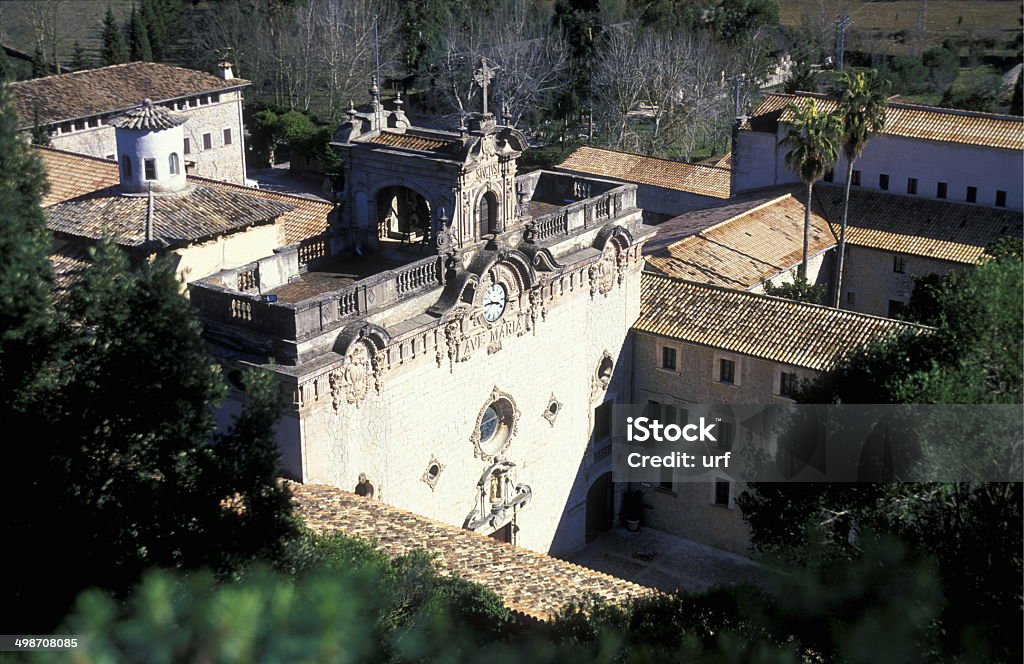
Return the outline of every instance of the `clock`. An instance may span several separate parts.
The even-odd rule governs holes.
[[[506,308],[507,302],[507,292],[504,286],[499,283],[494,283],[485,290],[483,297],[483,313],[484,319],[488,322],[493,322],[499,319]]]

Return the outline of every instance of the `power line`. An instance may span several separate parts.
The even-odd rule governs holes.
[[[836,70],[842,72],[844,68],[844,60],[846,33],[847,29],[852,22],[848,15],[844,14],[839,16],[838,20],[835,22],[837,30],[837,47]]]

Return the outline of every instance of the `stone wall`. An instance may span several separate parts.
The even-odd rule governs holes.
[[[481,458],[471,438],[495,388],[509,397],[517,412],[515,431],[502,457],[515,464],[514,482],[530,486],[532,500],[518,512],[516,543],[540,551],[568,552],[583,545],[583,523],[559,528],[564,513],[584,502],[589,482],[580,469],[588,447],[594,407],[606,398],[627,398],[631,370],[629,354],[623,352],[628,330],[639,313],[639,273],[635,265],[607,295],[591,294],[590,286],[581,279],[567,286],[547,303],[547,315],[528,332],[513,308],[502,317],[513,326],[493,352],[480,348],[465,361],[451,362],[446,353],[439,359],[432,339],[409,345],[409,353],[390,366],[379,393],[371,389],[362,402],[336,404],[328,381],[315,382],[312,398],[300,406],[301,439],[290,443],[302,449],[301,480],[354,490],[361,472],[375,485],[377,499],[460,527],[478,502],[477,483],[490,464]],[[611,356],[615,368],[608,388],[595,388],[595,374],[605,352]],[[544,416],[552,397],[563,405],[552,420]],[[432,484],[423,479],[432,462],[442,467]]]
[[[731,414],[728,404],[787,404],[793,401],[779,395],[782,371],[794,372],[801,381],[814,377],[815,372],[730,352],[634,331],[634,403],[642,405],[651,401],[685,410],[688,404],[719,404],[714,412],[734,425],[731,471],[742,474],[742,453],[745,445],[752,444],[753,438]],[[675,482],[669,489],[654,484],[644,488],[645,502],[652,507],[644,513],[645,524],[655,528],[740,554],[750,555],[749,531],[734,500],[745,488],[744,483],[731,483],[728,506],[715,504],[715,488],[713,484]],[[732,385],[719,382],[720,359],[734,360],[736,377]],[[676,371],[662,369],[662,349],[666,347],[676,349]]]
[[[185,163],[194,162],[195,166],[188,170],[189,174],[241,185],[245,185],[245,158],[241,112],[242,96],[239,90],[219,94],[221,101],[174,110],[190,118],[183,126],[184,136],[190,140],[190,154],[183,155]],[[104,158],[113,159],[116,154],[116,144],[113,126],[99,123],[95,117],[97,127],[89,127],[93,120],[85,121],[84,129],[63,133],[55,133],[56,124],[51,130],[51,146],[58,149]],[[203,149],[203,134],[210,134],[211,146],[209,150]],[[231,129],[231,145],[224,145],[224,129]]]
[[[849,245],[845,263],[841,299],[842,308],[863,313],[889,317],[890,302],[896,302],[903,306],[909,303],[913,288],[913,275],[942,274],[967,270],[967,265],[923,257],[901,254],[864,247]],[[902,257],[904,273],[895,272],[896,256]]]
[[[977,187],[976,204],[995,206],[997,190],[1006,191],[1006,208],[1020,210],[1024,205],[1024,192],[1019,184],[1024,178],[1024,160],[1017,151],[885,135],[872,137],[854,166],[860,173],[860,187],[880,192],[880,174],[888,175],[888,192],[908,195],[908,178],[916,179],[916,195],[925,198],[936,199],[938,182],[946,182],[946,200],[960,202],[967,201],[967,186]],[[733,193],[777,184],[798,183],[799,179],[784,164],[787,147],[778,144],[785,135],[781,127],[778,134],[738,131],[734,140],[733,159]],[[836,185],[844,183],[847,165],[844,157],[840,157],[834,168]]]

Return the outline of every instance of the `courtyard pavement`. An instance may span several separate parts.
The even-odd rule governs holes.
[[[644,528],[634,533],[624,528],[616,527],[591,542],[582,550],[567,558],[570,562],[642,585],[669,592],[679,589],[690,592],[700,592],[716,585],[748,582],[763,586],[770,573],[769,569],[748,558],[718,549],[651,528]]]
[[[280,193],[291,194],[331,202],[329,193],[323,189],[324,179],[320,177],[304,176],[296,176],[291,174],[289,168],[289,162],[283,162],[269,168],[248,168],[247,179],[258,181],[260,189]]]

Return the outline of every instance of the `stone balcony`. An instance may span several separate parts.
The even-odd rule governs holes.
[[[373,319],[381,312],[408,303],[425,316],[434,300],[423,305],[412,300],[437,298],[446,282],[445,260],[432,245],[379,240],[375,249],[357,253],[342,237],[322,236],[277,249],[274,254],[251,263],[223,271],[189,285],[190,297],[205,322],[208,336],[223,348],[231,348],[284,365],[297,365],[328,349],[334,332],[359,319]],[[598,179],[539,171],[518,177],[520,222],[499,235],[494,242],[510,249],[520,249],[530,261],[542,249],[551,256],[585,255],[591,259],[598,253],[591,246],[595,232],[616,218],[640,217],[635,205],[636,187]],[[481,247],[451,250],[455,256]]]

